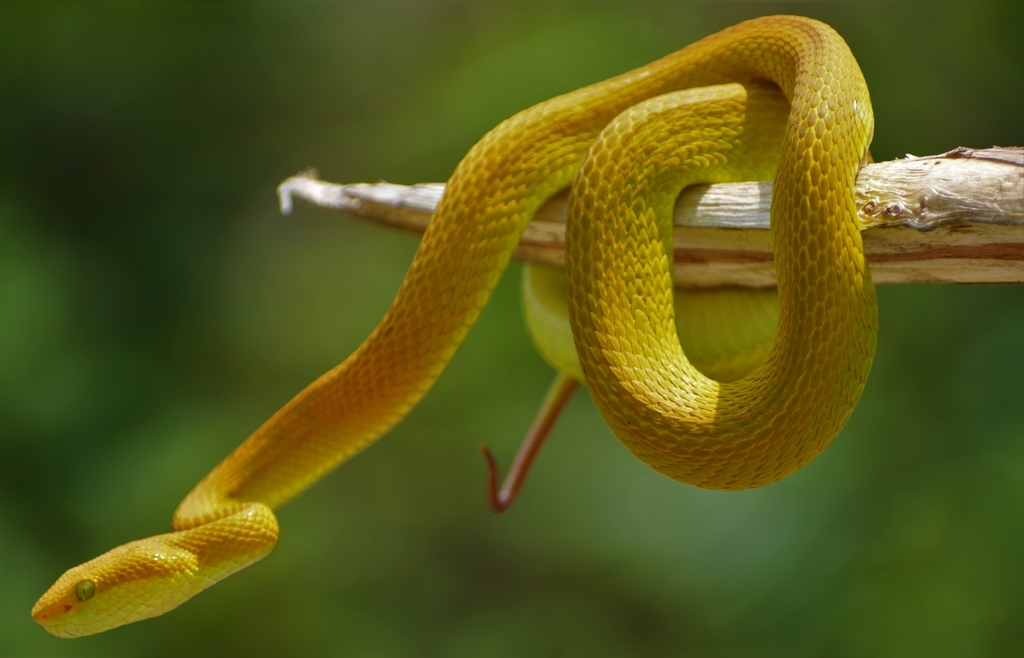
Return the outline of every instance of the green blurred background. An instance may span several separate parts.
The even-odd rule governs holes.
[[[829,22],[849,41],[871,87],[877,127],[872,151],[877,160],[942,152],[956,146],[1024,145],[1024,4],[901,4],[434,3],[348,2],[0,3],[0,643],[0,655],[149,656],[1009,656],[1024,651],[1024,286],[889,286],[879,289],[881,322],[877,361],[860,405],[833,446],[796,476],[761,490],[723,495],[673,483],[635,460],[608,431],[584,392],[574,399],[515,508],[500,518],[486,509],[480,442],[487,441],[507,465],[552,375],[530,346],[518,312],[518,266],[513,266],[448,371],[421,405],[390,435],[279,512],[283,535],[274,556],[159,618],[74,642],[50,637],[29,618],[31,605],[62,571],[123,542],[166,531],[177,503],[206,472],[303,386],[340,361],[366,337],[387,307],[417,246],[415,239],[304,206],[288,219],[278,215],[274,188],[284,177],[313,165],[330,181],[442,181],[485,130],[530,104],[635,67],[745,18],[779,12],[806,14]]]

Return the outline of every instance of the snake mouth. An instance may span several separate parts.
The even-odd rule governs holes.
[[[33,620],[42,626],[46,631],[55,636],[65,638],[78,637],[80,633],[69,632],[75,627],[70,620],[69,616],[75,605],[65,599],[68,597],[63,597],[52,603],[37,602],[31,613]]]
[[[67,639],[90,635],[105,629],[102,623],[98,624],[94,612],[86,606],[81,606],[73,591],[58,598],[44,595],[34,606],[31,613],[33,620],[49,633],[54,636]]]
[[[77,637],[88,633],[87,628],[95,612],[88,601],[95,595],[97,582],[102,582],[98,575],[90,571],[77,568],[68,571],[47,591],[38,599],[31,611],[32,619],[53,635],[64,638]]]

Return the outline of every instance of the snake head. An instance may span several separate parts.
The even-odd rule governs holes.
[[[70,638],[94,634],[125,624],[162,614],[182,603],[195,593],[196,585],[194,575],[197,571],[197,558],[193,553],[167,542],[164,535],[126,544],[65,572],[36,603],[31,613],[34,620],[56,637]]]

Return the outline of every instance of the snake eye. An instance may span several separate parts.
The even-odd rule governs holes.
[[[84,601],[94,596],[96,589],[95,584],[89,580],[85,580],[80,582],[76,585],[75,592],[76,595],[79,600]]]

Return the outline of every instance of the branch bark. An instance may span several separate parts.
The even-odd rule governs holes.
[[[875,283],[1024,283],[1024,147],[981,149],[959,148],[940,155],[876,163],[865,166],[858,176],[855,190],[865,248]],[[677,286],[689,288],[741,287],[770,288],[776,285],[768,228],[771,182],[691,186],[682,192],[676,204],[674,218],[674,278]],[[320,181],[313,170],[285,180],[278,189],[282,213],[289,214],[295,198],[407,232],[422,234],[443,192],[442,182],[407,186],[388,183],[339,185]],[[525,230],[514,257],[521,260],[564,266],[564,227],[569,195],[567,190],[546,202]]]

